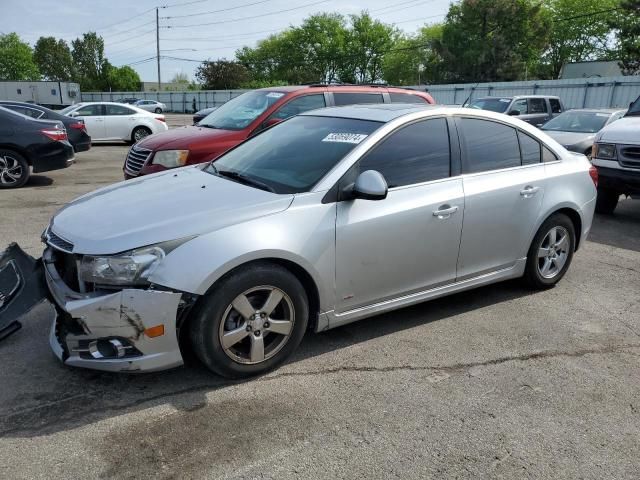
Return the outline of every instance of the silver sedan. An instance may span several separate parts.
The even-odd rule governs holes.
[[[58,212],[45,233],[44,276],[59,313],[52,326],[50,342],[56,355],[68,365],[115,371],[161,370],[183,364],[181,348],[190,348],[212,371],[231,378],[259,374],[279,365],[295,350],[308,330],[318,332],[434,298],[521,276],[534,289],[552,288],[566,273],[574,254],[590,232],[595,204],[597,173],[584,156],[571,153],[541,131],[520,120],[487,111],[394,104],[354,106],[317,110],[289,119],[252,138],[211,163],[184,168],[109,186],[79,198]]]
[[[156,113],[160,113],[165,112],[167,108],[165,104],[157,101],[151,100],[138,100],[134,105],[141,109],[151,112]]]

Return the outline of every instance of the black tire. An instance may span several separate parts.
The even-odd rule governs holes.
[[[133,129],[132,133],[131,142],[134,143],[138,142],[147,136],[152,134],[151,130],[149,128],[142,126],[140,126]]]
[[[30,176],[30,169],[27,160],[20,154],[12,150],[0,149],[0,189],[18,188],[24,185],[28,180]]]
[[[598,188],[595,210],[597,213],[609,215],[613,213],[618,204],[620,193],[616,191],[610,189],[602,188]]]
[[[535,289],[547,289],[553,287],[563,278],[571,263],[575,249],[576,241],[575,229],[572,221],[565,215],[561,213],[556,213],[549,217],[540,227],[533,240],[528,253],[524,279],[529,286]],[[547,265],[547,259],[554,265],[554,259],[539,256],[539,252],[548,245],[547,240],[547,235],[555,228],[568,234],[567,245],[563,247],[558,259],[564,258],[564,262],[561,267],[548,272],[549,276],[545,276],[541,270],[543,265]],[[566,257],[562,257],[563,251]],[[559,265],[555,263],[556,268]]]
[[[307,328],[309,312],[307,295],[299,280],[289,271],[279,265],[271,263],[258,263],[238,268],[228,274],[215,284],[201,300],[190,319],[189,332],[192,347],[196,355],[211,371],[228,378],[241,378],[261,374],[277,367],[289,357],[301,342]],[[276,308],[284,308],[288,305],[292,306],[293,325],[288,336],[277,334],[263,330],[264,360],[257,363],[243,363],[233,358],[234,352],[228,353],[222,345],[221,336],[224,332],[236,331],[241,332],[247,329],[246,335],[231,348],[246,348],[249,355],[254,339],[262,334],[258,329],[253,329],[232,305],[233,301],[248,291],[266,286],[273,287],[287,295],[281,302],[289,302],[283,307],[280,302]],[[251,305],[254,309],[263,302],[253,297]],[[267,359],[268,342],[270,338],[273,348]],[[227,322],[232,319],[233,314],[237,320],[235,324],[228,326]],[[268,317],[264,320],[254,320],[259,322],[272,320]],[[280,342],[281,346],[277,347],[276,342]]]
[[[586,155],[590,162],[592,158],[592,147],[589,147],[586,151],[585,149],[584,155]]]
[[[154,112],[157,114],[162,113],[162,109],[158,107],[159,108],[155,108]]]

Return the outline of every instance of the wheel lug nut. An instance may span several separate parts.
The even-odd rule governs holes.
[[[263,325],[264,328],[269,328],[270,325],[269,322],[265,322]]]
[[[261,333],[260,330],[256,330],[254,333],[255,336],[258,337],[259,337]]]
[[[252,327],[249,325],[247,325],[246,330],[248,332],[252,330]]]

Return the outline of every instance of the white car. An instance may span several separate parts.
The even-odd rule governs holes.
[[[110,141],[119,140],[136,143],[148,135],[169,130],[163,115],[148,112],[132,105],[109,102],[86,102],[73,105],[62,110],[61,113],[68,116],[78,118],[83,120],[87,130],[93,141]]]
[[[166,105],[160,102],[152,100],[138,100],[134,105],[143,110],[156,113],[163,113],[166,109]]]

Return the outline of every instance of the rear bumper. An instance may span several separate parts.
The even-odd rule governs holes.
[[[182,294],[177,292],[136,289],[124,289],[113,293],[103,292],[83,294],[71,290],[60,277],[53,262],[51,249],[47,249],[43,256],[45,279],[52,300],[56,307],[57,315],[51,327],[49,341],[54,354],[67,365],[116,372],[141,372],[162,370],[182,365],[183,361],[179,348],[176,325]],[[150,327],[164,325],[164,334],[151,338],[145,333]],[[112,348],[112,341],[121,348]]]
[[[47,144],[47,148],[41,148],[30,157],[33,165],[33,172],[38,173],[56,170],[66,168],[74,163],[74,147],[67,141],[62,142],[55,142],[55,145]]]
[[[599,179],[598,183],[599,187],[614,190],[626,194],[640,194],[640,171],[635,171],[604,167],[597,165]]]

